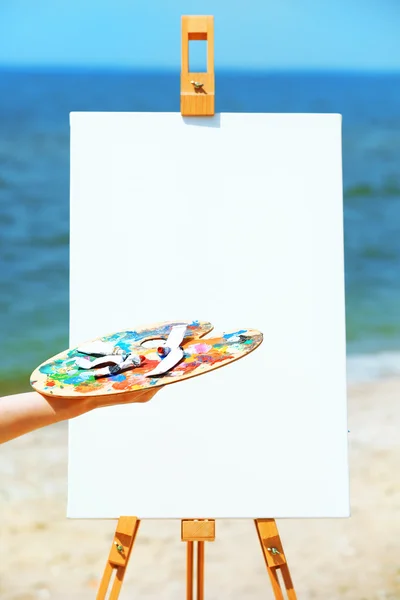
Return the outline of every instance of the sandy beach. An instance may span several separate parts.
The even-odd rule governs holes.
[[[394,600],[400,597],[400,380],[390,379],[349,386],[349,432],[352,517],[344,520],[311,520],[277,521],[299,599]],[[67,425],[63,423],[34,432],[0,447],[0,600],[94,600],[115,528],[116,521],[72,521],[66,519],[67,469]],[[259,600],[273,597],[252,521],[216,521],[216,542],[206,545],[206,600]],[[141,525],[120,598],[177,600],[185,597],[185,545],[180,542],[180,521],[146,522]]]

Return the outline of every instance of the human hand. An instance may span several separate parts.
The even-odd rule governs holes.
[[[110,406],[114,405],[136,403],[144,403],[150,401],[161,388],[157,387],[152,389],[140,390],[120,394],[116,394],[101,396],[96,396],[92,398],[88,397],[85,399],[89,406],[88,410]]]
[[[103,396],[92,396],[88,395],[78,398],[56,397],[52,395],[46,395],[35,391],[11,395],[0,398],[0,444],[45,426],[77,417],[95,409],[113,405],[149,402],[161,388],[156,388]]]

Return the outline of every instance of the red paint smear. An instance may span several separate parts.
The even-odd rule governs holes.
[[[153,369],[159,364],[159,360],[150,360],[145,357],[144,356],[145,359],[143,363],[137,368],[132,371],[133,376],[134,375],[136,374],[143,375],[149,371]]]

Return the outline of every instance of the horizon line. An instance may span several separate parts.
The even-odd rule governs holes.
[[[174,67],[153,66],[103,65],[45,64],[4,64],[0,63],[0,72],[60,73],[87,73],[100,74],[123,73],[148,73],[180,75],[180,68]],[[215,76],[219,73],[224,74],[236,73],[251,74],[331,74],[364,75],[400,75],[400,69],[356,67],[296,67],[292,66],[280,67],[241,67],[222,67],[215,71]]]

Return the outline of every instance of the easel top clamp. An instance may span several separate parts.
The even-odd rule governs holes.
[[[181,27],[181,77],[180,106],[182,116],[213,116],[215,113],[215,83],[214,60],[214,16],[182,16]],[[207,72],[189,72],[189,41],[193,40],[203,40],[207,42]]]

